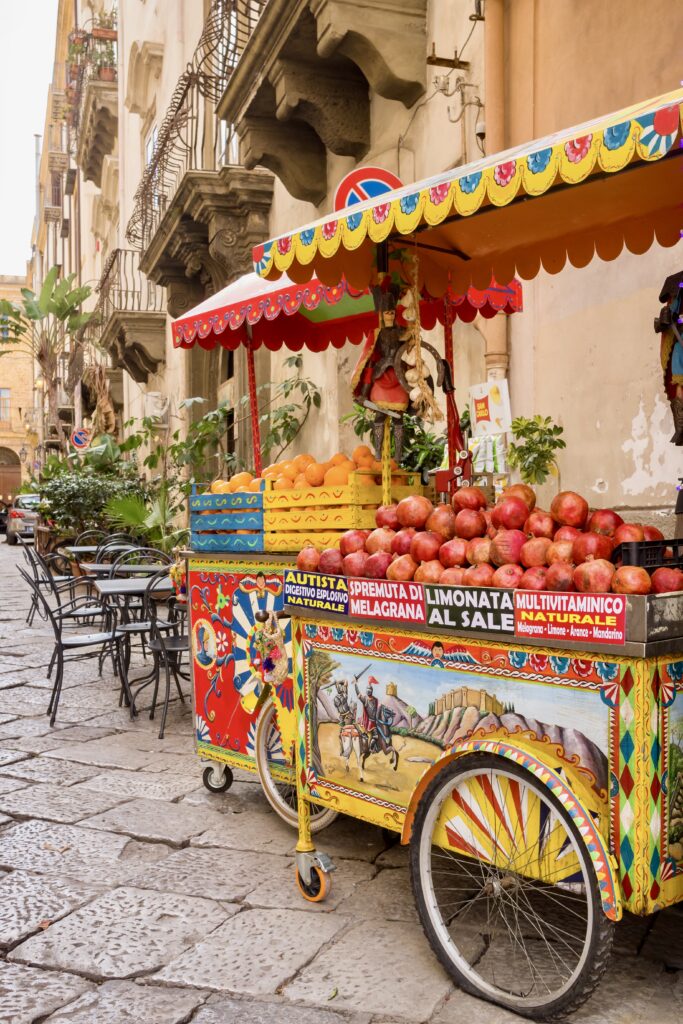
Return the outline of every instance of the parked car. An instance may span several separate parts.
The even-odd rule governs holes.
[[[19,534],[26,539],[33,539],[38,517],[38,505],[41,497],[37,494],[20,494],[15,497],[8,513],[6,535],[6,542],[11,545],[16,545]]]
[[[9,506],[4,500],[0,499],[0,534],[6,533],[7,520],[8,516]]]

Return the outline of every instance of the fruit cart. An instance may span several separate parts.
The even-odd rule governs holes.
[[[298,822],[292,758],[294,727],[290,622],[283,616],[283,572],[307,541],[320,548],[335,546],[346,529],[374,527],[374,509],[383,501],[376,475],[358,462],[342,483],[328,484],[312,473],[295,488],[281,490],[262,468],[254,353],[258,348],[321,351],[346,344],[360,346],[377,325],[376,305],[368,289],[354,290],[344,283],[329,288],[314,280],[301,287],[286,279],[273,284],[249,273],[173,323],[173,338],[176,348],[246,347],[255,476],[236,489],[226,482],[216,482],[208,493],[195,493],[190,500],[191,537],[185,586],[189,608],[197,754],[209,763],[202,773],[206,787],[216,793],[230,788],[234,767],[258,773],[266,796],[278,814],[295,827]],[[506,287],[491,281],[488,288],[456,294],[451,291],[436,301],[425,295],[421,303],[421,318],[427,326],[443,325],[446,351],[452,361],[452,325],[456,317],[469,323],[478,313],[489,319],[499,312],[510,314],[521,309],[521,288],[514,280]],[[422,485],[415,474],[404,474],[391,483],[394,498],[421,491]],[[332,809],[313,809],[312,828],[321,828],[337,814]],[[455,404],[449,406],[449,432],[456,439]],[[463,446],[454,440],[452,451]]]
[[[554,1019],[566,1015],[591,993],[606,966],[614,925],[625,909],[643,915],[683,899],[683,594],[542,592],[317,574],[288,568],[284,574],[285,611],[291,615],[299,830],[296,879],[307,900],[325,898],[333,864],[312,845],[309,809],[330,808],[396,831],[409,847],[413,892],[426,936],[446,970],[463,989],[533,1018]],[[513,276],[530,279],[543,267],[555,273],[566,263],[584,267],[596,253],[604,260],[617,258],[624,245],[634,253],[678,242],[682,226],[680,153],[682,91],[390,193],[258,247],[253,256],[261,276],[305,281],[312,273],[330,285],[342,277],[362,289],[382,260],[391,268],[394,251],[409,244],[419,254],[421,282],[432,294]]]

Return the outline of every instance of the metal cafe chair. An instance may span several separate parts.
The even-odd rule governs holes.
[[[54,594],[60,594],[68,589],[74,597],[74,588],[79,582],[79,578],[69,575],[54,575],[50,568],[51,563],[50,556],[45,557],[35,550],[34,545],[27,545],[22,538],[18,536],[18,540],[22,547],[25,560],[29,567],[36,585],[43,590],[49,590]],[[26,620],[28,627],[32,626],[36,613],[40,611],[34,595],[30,605]]]
[[[99,544],[106,539],[108,535],[106,531],[101,529],[87,529],[78,535],[74,543],[74,546],[78,546]]]
[[[78,608],[78,603],[88,599],[81,597],[57,608],[52,608],[46,597],[24,569],[20,567],[19,572],[32,590],[54,632],[55,644],[51,665],[56,664],[56,673],[47,712],[50,717],[50,726],[54,725],[63,684],[65,661],[70,660],[81,660],[98,655],[101,649],[105,649],[110,653],[115,674],[119,674],[123,688],[129,703],[131,699],[127,684],[125,673],[120,671],[122,637],[116,629],[116,611],[112,608],[104,609],[105,622],[104,628],[96,632],[80,633],[65,632],[64,627],[67,616]]]
[[[170,555],[158,549],[149,547],[132,549],[122,552],[111,564],[109,579],[123,574],[128,579],[130,574],[122,572],[128,566],[146,566],[155,567],[155,572],[150,571],[147,575],[155,575],[160,569],[170,565],[173,561]],[[117,602],[121,611],[119,618],[119,628],[123,629],[129,626],[133,626],[143,618],[144,604],[143,600],[130,599],[123,602]],[[146,648],[145,637],[147,630],[138,631],[130,629],[129,637],[138,632],[142,653],[146,659]],[[125,646],[127,659],[126,668],[130,661],[130,638]]]

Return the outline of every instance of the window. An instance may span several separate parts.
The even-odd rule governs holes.
[[[146,137],[144,147],[144,156],[145,166],[148,166],[151,162],[158,140],[158,126],[155,124]]]
[[[54,172],[51,175],[51,206],[61,207],[62,203],[62,181],[61,174]]]
[[[230,381],[234,378],[234,352],[225,348],[222,352],[221,361],[221,371],[220,382],[223,383]]]
[[[230,410],[227,415],[226,424],[226,447],[228,453],[234,453],[236,445],[235,422],[235,415],[234,410]]]
[[[8,422],[10,419],[10,389],[0,388],[0,422]]]
[[[239,165],[240,161],[239,144],[239,138],[233,125],[219,119],[217,127],[218,162],[219,166],[228,165]]]
[[[0,341],[7,342],[9,339],[9,321],[8,316],[4,315],[0,317]]]

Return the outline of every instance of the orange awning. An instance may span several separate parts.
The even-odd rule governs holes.
[[[345,209],[253,249],[255,269],[262,277],[276,279],[285,271],[292,281],[306,283],[314,274],[328,287],[346,279],[353,288],[363,289],[372,281],[375,244],[387,241],[389,250],[414,247],[419,257],[421,284],[434,296],[442,295],[448,287],[463,294],[471,286],[484,290],[491,280],[532,279],[541,269],[557,274],[568,260],[575,267],[585,266],[596,256],[613,261],[625,247],[636,255],[647,251],[655,239],[663,246],[674,246],[683,230],[683,153],[680,146],[683,90],[678,90],[605,117],[484,159]]]

